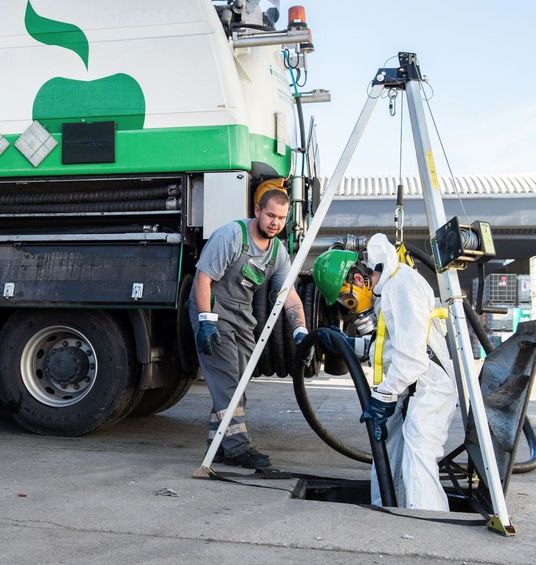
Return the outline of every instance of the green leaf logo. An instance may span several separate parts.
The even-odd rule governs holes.
[[[25,25],[28,32],[33,38],[41,43],[49,45],[53,45],[69,49],[77,53],[84,63],[86,68],[88,68],[89,47],[87,39],[84,33],[81,29],[74,25],[45,18],[36,13],[31,4],[30,0],[28,0],[25,17]]]

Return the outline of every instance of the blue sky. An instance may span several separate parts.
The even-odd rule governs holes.
[[[349,0],[303,0],[316,49],[308,58],[309,79],[303,90],[325,88],[331,91],[332,103],[305,106],[316,116],[321,156],[321,171],[323,176],[331,175],[366,99],[367,85],[387,59],[403,50],[418,53],[422,73],[427,75],[434,92],[430,104],[454,174],[464,175],[475,174],[486,175],[536,173],[536,72],[534,68],[536,5],[534,0],[390,0],[364,2]],[[389,117],[387,101],[380,101],[346,174],[355,176],[397,175],[399,168],[400,115]],[[417,170],[408,114],[405,107],[402,175],[416,175]],[[439,175],[449,174],[429,118],[429,130]],[[281,17],[278,28],[287,20],[287,8],[294,3],[281,0]],[[397,66],[395,58],[386,66]]]

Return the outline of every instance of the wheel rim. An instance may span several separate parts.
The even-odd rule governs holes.
[[[35,399],[44,404],[53,407],[64,407],[73,405],[81,401],[90,391],[96,381],[97,371],[97,359],[95,351],[89,339],[83,334],[72,327],[61,325],[57,325],[44,328],[33,335],[26,344],[21,355],[21,374],[24,385],[28,391]]]

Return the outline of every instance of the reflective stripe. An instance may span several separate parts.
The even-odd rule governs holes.
[[[239,423],[241,424],[230,425],[227,430],[225,434],[227,436],[235,435],[236,434],[247,433],[247,428],[245,424],[246,423]]]
[[[225,432],[225,436],[230,436],[243,433],[247,433],[247,428],[245,423],[239,423],[241,424],[230,425]],[[213,440],[216,436],[217,432],[217,429],[209,429],[207,435],[209,440]]]
[[[215,413],[211,413],[210,417],[210,421],[221,421],[225,415],[226,411],[226,408]],[[239,405],[235,410],[233,416],[234,417],[241,417],[245,416],[245,411],[244,407]],[[216,419],[212,418],[216,417]]]

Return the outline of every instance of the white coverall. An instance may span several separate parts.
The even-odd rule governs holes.
[[[430,318],[435,302],[432,288],[417,271],[404,264],[399,264],[396,250],[383,234],[376,234],[370,240],[367,247],[367,265],[373,269],[378,263],[383,265],[382,275],[373,290],[376,297],[374,308],[377,316],[381,308],[387,329],[383,351],[383,363],[384,381],[377,387],[380,392],[399,395],[396,411],[387,421],[388,437],[386,443],[399,507],[445,511],[449,510],[447,497],[440,483],[437,462],[443,455],[449,427],[456,407],[457,395],[454,375],[440,320]],[[371,485],[372,504],[381,506],[381,500],[374,467],[373,466]],[[409,401],[405,420],[402,416],[402,404],[408,393],[408,387],[416,382],[416,391]],[[430,359],[427,353],[427,343],[445,369]],[[375,341],[371,344],[370,359],[374,360]]]

